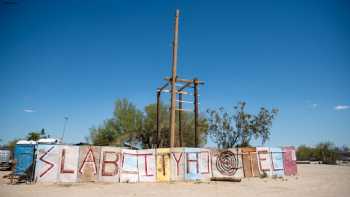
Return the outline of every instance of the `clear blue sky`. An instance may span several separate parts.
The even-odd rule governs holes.
[[[83,141],[85,136],[89,136],[89,128],[100,124],[112,115],[116,98],[128,98],[140,108],[155,101],[155,89],[164,83],[162,77],[170,75],[171,61],[171,46],[174,14],[176,7],[181,10],[180,26],[179,75],[186,78],[197,76],[207,82],[200,90],[201,111],[211,108],[223,106],[229,109],[240,100],[247,101],[249,112],[256,112],[260,106],[279,108],[280,112],[273,125],[270,146],[312,144],[329,139],[339,145],[350,145],[350,1],[279,1],[84,1],[43,1],[3,0],[0,4],[0,138],[5,142],[14,138],[23,137],[27,132],[46,128],[51,135],[59,137],[63,128],[64,116],[69,117],[65,139],[69,142]]]

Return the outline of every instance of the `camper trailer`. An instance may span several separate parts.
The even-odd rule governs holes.
[[[11,153],[10,150],[5,149],[1,149],[0,152],[0,170],[7,170],[11,169],[11,164],[10,157]]]

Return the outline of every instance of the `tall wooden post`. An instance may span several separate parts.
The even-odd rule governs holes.
[[[159,141],[160,125],[160,95],[161,91],[157,91],[157,105],[156,120],[156,138],[155,142],[156,144],[156,148],[160,147],[159,146]]]
[[[195,139],[195,147],[198,147],[198,83],[199,83],[198,79],[195,78],[193,81],[194,87],[194,109],[195,125],[195,131],[194,135]]]
[[[171,104],[170,123],[169,121],[170,127],[170,147],[175,147],[175,130],[176,102],[176,73],[177,59],[178,39],[178,28],[179,14],[179,10],[176,10],[175,22],[174,29],[174,33],[173,50],[172,69],[171,88]]]
[[[182,139],[183,141],[182,136],[182,102],[183,98],[182,94],[179,94],[179,109],[178,113],[179,117],[178,115],[179,127],[179,146],[182,147]]]

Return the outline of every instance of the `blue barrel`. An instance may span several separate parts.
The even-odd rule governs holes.
[[[33,178],[34,170],[35,149],[35,145],[33,144],[17,144],[15,148],[14,155],[16,162],[15,174],[18,175],[25,175],[30,178],[32,179]]]

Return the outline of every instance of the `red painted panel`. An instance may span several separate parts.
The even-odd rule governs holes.
[[[297,168],[296,161],[295,148],[292,146],[287,146],[289,147],[284,147],[282,148],[283,152],[284,169],[285,175],[289,176],[298,174],[297,173]]]

